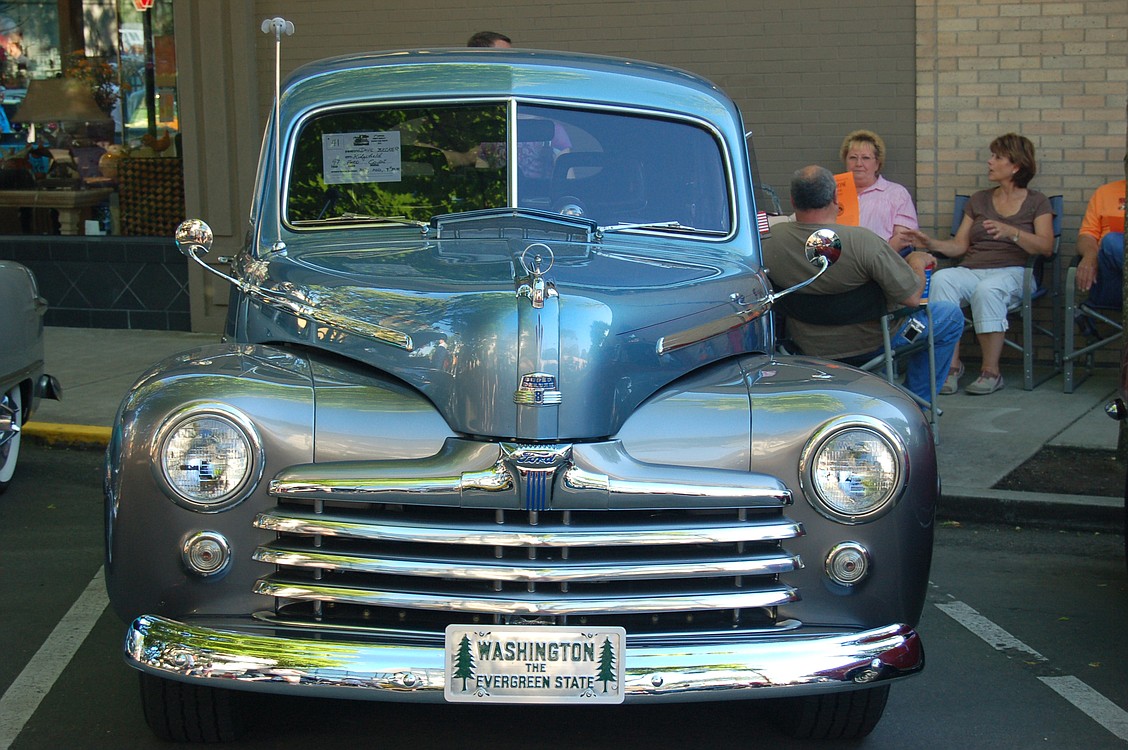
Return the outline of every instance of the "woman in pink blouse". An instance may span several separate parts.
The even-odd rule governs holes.
[[[886,153],[884,142],[880,136],[870,130],[856,130],[847,135],[841,144],[840,155],[847,170],[852,173],[858,196],[859,212],[859,225],[872,231],[884,239],[899,253],[911,245],[908,235],[908,231],[918,229],[917,213],[912,199],[907,189],[901,185],[888,180],[881,175]]]

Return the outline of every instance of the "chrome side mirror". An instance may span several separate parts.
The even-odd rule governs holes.
[[[740,294],[733,294],[730,299],[734,310],[709,322],[659,338],[655,345],[657,354],[662,355],[699,342],[746,324],[766,314],[776,300],[808,285],[820,276],[841,256],[841,240],[832,229],[820,229],[810,235],[805,244],[805,257],[819,269],[812,277],[781,292],[754,300],[747,300]]]
[[[190,219],[183,222],[177,227],[174,237],[175,243],[180,252],[194,261],[207,271],[243,290],[248,289],[245,284],[209,265],[201,258],[210,251],[214,241],[214,234],[209,225],[198,219]]]
[[[824,228],[811,233],[805,243],[805,256],[809,262],[818,267],[818,271],[811,277],[780,292],[771,295],[770,300],[772,302],[801,289],[809,285],[822,275],[840,257],[842,248],[840,237],[833,230]]]
[[[208,224],[198,219],[191,219],[183,222],[177,227],[174,238],[177,247],[185,256],[194,257],[196,252],[207,254],[210,250],[214,241],[214,234]]]
[[[842,246],[840,237],[831,229],[824,228],[811,233],[805,242],[805,256],[814,265],[822,265],[821,258],[826,260],[827,266],[837,262],[841,254]]]

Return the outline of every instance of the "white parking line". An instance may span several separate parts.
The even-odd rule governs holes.
[[[1072,676],[1039,677],[1040,680],[1076,707],[1081,710],[1122,740],[1128,741],[1128,713],[1077,678]]]
[[[1054,677],[1039,676],[1038,679],[1121,740],[1128,741],[1128,713],[1076,677],[1066,675]],[[981,639],[998,650],[1015,650],[1031,655],[1040,661],[1048,661],[1045,657],[964,603],[955,601],[936,606]]]
[[[99,568],[95,576],[18,676],[0,698],[0,750],[8,750],[70,661],[108,605],[103,568]]]
[[[970,631],[998,650],[1015,650],[1027,653],[1040,661],[1046,661],[1045,657],[991,621],[963,602],[955,601],[947,604],[937,604],[936,606]]]

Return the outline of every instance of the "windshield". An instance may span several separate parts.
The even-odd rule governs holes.
[[[507,108],[505,102],[452,105],[377,107],[331,112],[309,119],[299,134],[287,188],[287,222],[296,228],[370,222],[427,221],[434,215],[516,206],[584,217],[604,226],[623,225],[669,230],[727,233],[731,226],[731,201],[722,152],[712,132],[683,121],[619,112],[519,104],[516,121],[516,170],[510,169]]]

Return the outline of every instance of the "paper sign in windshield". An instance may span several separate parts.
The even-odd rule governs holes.
[[[400,133],[396,131],[382,132],[363,132],[326,134],[322,136],[324,173],[325,183],[331,185],[399,181],[401,177],[401,160]]]

